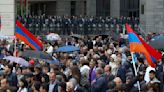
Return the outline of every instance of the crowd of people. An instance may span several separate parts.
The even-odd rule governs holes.
[[[95,34],[93,35],[101,34],[105,33],[109,31],[116,31],[117,33],[122,32],[125,28],[125,23],[127,23],[131,25],[135,30],[139,30],[139,18],[129,17],[122,17],[118,18],[108,17],[102,17],[78,16],[44,16],[46,15],[38,16],[32,16],[30,15],[25,17],[17,16],[17,19],[21,21],[24,25],[27,28],[33,33],[37,35],[43,35],[43,33],[52,32],[59,33],[57,34],[64,35],[69,35],[71,31],[72,32],[78,34]]]
[[[109,36],[105,38],[101,36],[92,37],[90,36],[85,36],[82,38],[63,38],[60,40],[51,43],[42,41],[44,43],[44,47],[43,52],[47,53],[58,59],[58,63],[51,64],[38,59],[32,58],[26,58],[24,59],[29,60],[30,67],[26,67],[19,64],[8,61],[3,59],[3,57],[8,56],[13,56],[13,51],[10,51],[9,46],[10,48],[11,44],[4,40],[0,42],[1,53],[0,56],[0,92],[138,92],[140,89],[140,92],[163,92],[164,88],[164,68],[162,60],[156,63],[157,67],[153,68],[148,65],[146,60],[142,54],[136,54],[136,61],[135,63],[137,72],[137,76],[135,76],[132,58],[129,48],[129,44],[125,41],[119,42],[114,40]],[[54,52],[57,48],[66,45],[72,45],[80,48],[80,51],[68,52],[70,53],[64,52]],[[29,49],[28,45],[22,45],[18,39],[17,43],[19,52],[17,56],[23,58],[20,53]]]

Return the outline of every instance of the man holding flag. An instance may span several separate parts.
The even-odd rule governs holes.
[[[126,23],[126,28],[128,32],[130,48],[130,51],[134,53],[137,52],[135,53],[140,53],[144,54],[145,57],[147,61],[150,66],[155,68],[156,66],[157,61],[161,60],[162,56],[161,53],[156,50],[149,45],[145,42],[144,43],[144,39],[143,41],[142,38],[133,31],[131,27],[127,24]]]
[[[149,66],[153,68],[156,68],[158,61],[161,61],[162,57],[162,54],[153,48],[149,45],[143,40],[142,39],[138,34],[137,36],[137,33],[133,31],[133,29],[127,24],[126,23],[126,28],[128,32],[128,36],[130,48],[131,53],[133,61],[133,67],[135,72],[135,76],[137,76],[138,73],[136,68],[134,56],[134,53],[142,53],[144,55]],[[146,76],[150,78],[151,78],[150,74],[151,75],[155,72],[151,73],[153,72],[148,72],[147,70],[147,74],[150,76]],[[140,92],[140,83],[138,81],[137,85]]]

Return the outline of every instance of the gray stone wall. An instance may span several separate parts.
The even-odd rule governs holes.
[[[141,0],[140,5],[140,20],[141,30],[142,28],[144,32],[145,30],[145,33],[152,32],[158,32],[156,33],[161,32],[164,30],[164,0]],[[144,5],[144,14],[141,14],[141,6]]]
[[[87,11],[87,15],[90,16],[96,16],[96,0],[87,0],[87,9],[86,9]]]
[[[113,17],[120,17],[120,0],[111,0],[110,5],[110,16]]]
[[[62,0],[58,0],[60,1],[57,1],[56,7],[57,5],[56,9],[57,13],[56,14],[60,16],[65,15],[70,15],[70,10],[71,12],[70,7],[71,9],[70,1]]]
[[[85,8],[84,4],[84,0],[79,1],[81,0],[77,1],[76,4],[76,15],[84,15],[85,10],[83,9],[85,9],[84,6]]]

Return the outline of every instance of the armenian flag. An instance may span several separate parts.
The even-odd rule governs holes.
[[[22,25],[22,23],[17,20],[16,23],[16,29],[15,36],[26,44],[30,46],[32,49],[37,50],[42,50],[43,46],[43,44],[31,33]]]
[[[160,60],[162,57],[161,53],[156,50],[149,45],[143,40],[142,39],[140,36],[138,36],[128,24],[126,24],[126,28],[128,32],[128,36],[130,45],[130,51],[133,52],[142,53],[144,54],[146,58],[148,63],[150,66],[155,68],[156,66],[156,60]]]

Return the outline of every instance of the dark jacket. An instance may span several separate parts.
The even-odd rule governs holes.
[[[95,83],[93,85],[92,83],[91,92],[105,92],[107,90],[107,86],[106,83],[107,85],[105,77],[103,75],[101,76],[98,78],[97,78]]]
[[[82,88],[78,86],[76,90],[73,91],[75,92],[84,92]]]
[[[7,80],[9,81],[9,85],[12,86],[17,87],[18,80],[17,79],[17,75],[15,73],[11,73],[7,75]]]
[[[58,83],[57,81],[53,89],[53,92],[58,92],[59,81]],[[50,83],[47,84],[50,85]]]

